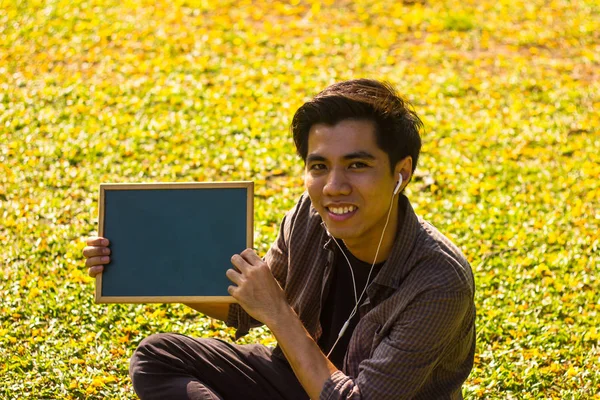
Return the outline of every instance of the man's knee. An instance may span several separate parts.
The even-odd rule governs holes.
[[[142,340],[134,352],[130,360],[129,372],[132,380],[137,376],[144,373],[144,371],[155,367],[155,362],[159,362],[159,358],[161,357],[161,352],[165,350],[172,334],[166,333],[158,333],[147,337]]]
[[[134,389],[140,398],[148,398],[148,393],[146,393],[151,386],[157,376],[163,372],[168,363],[168,343],[172,341],[172,334],[166,333],[159,333],[150,335],[142,340],[134,352],[130,360],[129,373]]]
[[[204,370],[195,368],[197,358],[206,356],[210,351],[209,347],[212,342],[208,339],[194,339],[178,334],[160,333],[149,336],[141,341],[130,360],[129,373],[134,389],[140,398],[146,399],[161,398],[181,398],[222,399],[213,390],[199,380]]]

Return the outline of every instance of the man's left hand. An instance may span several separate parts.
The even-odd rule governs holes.
[[[234,297],[246,312],[255,319],[269,326],[274,323],[277,317],[285,310],[289,308],[284,292],[273,276],[269,267],[252,249],[246,249],[240,254],[235,254],[231,259],[232,263],[238,270],[231,269],[227,270],[226,275],[235,285],[228,286],[228,293]]]

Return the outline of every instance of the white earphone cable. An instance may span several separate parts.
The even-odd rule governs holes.
[[[377,257],[388,225],[395,196],[395,192],[390,201],[390,205],[388,211],[386,221],[377,248],[374,260],[369,272],[365,286],[359,298],[356,301],[356,284],[351,264],[348,258],[337,241],[332,235],[331,237],[334,241],[344,256],[350,269],[353,282],[355,302],[355,305],[348,319],[347,319],[339,333],[337,338],[326,357],[329,358],[334,349],[345,332],[355,314],[362,299],[367,289],[373,269],[376,263]]]

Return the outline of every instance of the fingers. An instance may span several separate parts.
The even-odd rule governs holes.
[[[253,249],[246,249],[239,254],[235,254],[231,259],[232,264],[238,268],[242,273],[246,271],[250,266],[260,266],[264,261],[256,253]]]
[[[88,272],[89,276],[94,277],[99,274],[103,272],[104,266],[102,265],[95,265],[97,266],[90,267],[88,270]]]
[[[237,254],[236,254],[231,257],[231,262],[240,272],[244,273],[250,266],[250,265],[241,255]]]
[[[228,286],[227,290],[230,295],[235,298],[238,299],[237,294],[238,294],[237,291],[238,290],[240,289],[236,286],[231,285],[229,286]]]
[[[227,278],[234,283],[239,286],[243,279],[243,275],[233,269],[227,269],[226,274]]]
[[[97,265],[104,265],[110,263],[110,257],[106,256],[96,256],[98,257],[93,257],[87,258],[85,263],[86,267],[90,268]]]
[[[83,250],[83,255],[87,258],[99,256],[107,256],[111,254],[111,250],[107,247],[91,246],[86,246]]]
[[[102,237],[91,237],[86,240],[87,245],[83,250],[83,254],[86,259],[85,265],[88,269],[89,276],[94,277],[104,271],[104,265],[110,263],[110,258],[111,250],[107,247],[109,244],[109,240]]]
[[[226,277],[238,286],[230,286],[229,292],[237,290],[239,286],[243,284],[248,277],[253,276],[254,272],[253,272],[256,267],[267,266],[264,262],[256,253],[253,249],[247,249],[239,254],[236,254],[231,257],[231,262],[237,269],[230,269],[226,271]]]
[[[253,249],[247,248],[240,254],[249,264],[254,265],[263,261],[261,257],[259,257],[255,251]]]
[[[86,244],[89,246],[107,246],[110,244],[108,239],[101,237],[91,237],[86,240]]]

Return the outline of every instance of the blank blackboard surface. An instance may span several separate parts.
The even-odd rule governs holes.
[[[217,182],[213,183],[174,183],[100,184],[99,235],[110,239],[111,261],[96,278],[96,303],[141,303],[158,302],[162,303],[235,302],[226,290],[231,283],[225,275],[226,270],[232,267],[230,257],[253,245],[253,182]]]

